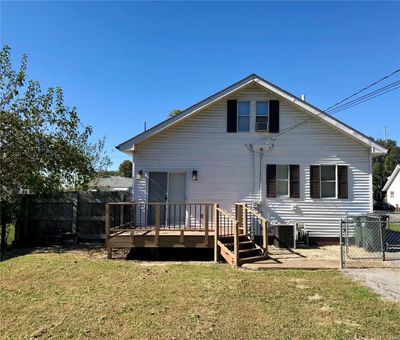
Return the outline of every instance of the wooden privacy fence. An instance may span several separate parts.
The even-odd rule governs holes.
[[[105,238],[105,224],[104,220],[105,210],[105,204],[113,202],[123,202],[129,200],[129,192],[79,192],[59,193],[46,197],[40,197],[32,195],[25,195],[21,197],[21,207],[20,212],[16,226],[16,241],[22,244],[53,243],[58,243],[64,240],[84,241],[101,240]]]

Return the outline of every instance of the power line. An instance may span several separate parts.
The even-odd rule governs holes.
[[[365,99],[361,101],[354,103],[350,105],[346,105],[346,107],[342,108],[340,108],[332,114],[335,114],[342,111],[343,111],[349,108],[360,104],[370,100],[376,97],[378,97],[385,94],[393,91],[399,88],[400,88],[400,80],[399,83],[398,82],[397,86],[393,87],[390,88],[385,91],[378,91],[381,93],[376,94]]]
[[[374,82],[360,90],[351,95],[346,98],[327,108],[326,111],[327,111],[340,104],[344,102],[362,92],[385,80],[390,77],[399,72],[400,72],[400,69],[398,69]]]
[[[363,100],[375,95],[376,94],[383,92],[388,89],[395,87],[400,84],[400,80],[399,80],[384,86],[378,89],[370,92],[364,95],[353,100],[338,106],[335,108],[330,110],[326,110],[325,112],[329,112],[331,114],[348,106],[352,106],[352,104],[360,102],[364,101]]]
[[[313,119],[317,118],[323,114],[327,114],[329,110],[332,111],[331,114],[335,114],[353,106],[358,105],[373,98],[378,97],[387,93],[395,90],[399,88],[400,81],[397,81],[378,89],[371,92],[361,97],[355,99],[347,103],[344,102],[358,94],[392,76],[400,71],[400,69],[398,69],[384,77],[367,86],[348,97],[336,103],[320,113],[316,115],[310,117],[305,120],[283,130],[274,137],[274,139],[304,124],[305,124]],[[342,103],[344,104],[337,106]]]

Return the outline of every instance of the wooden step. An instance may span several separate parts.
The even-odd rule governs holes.
[[[239,259],[239,265],[241,265],[245,263],[248,263],[260,261],[264,260],[268,258],[266,255],[260,255],[258,256],[248,257]]]
[[[244,258],[257,256],[262,255],[262,251],[258,248],[253,248],[249,249],[245,249],[239,250],[239,257],[240,259]]]
[[[254,242],[249,240],[245,241],[241,241],[237,244],[239,244],[239,249],[254,249],[255,247]],[[229,248],[234,246],[234,244],[230,242],[231,243],[224,243],[224,245],[225,245]]]

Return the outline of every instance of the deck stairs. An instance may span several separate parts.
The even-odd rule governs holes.
[[[239,235],[238,246],[239,252],[238,256],[238,260],[237,267],[245,263],[255,262],[267,259],[267,253],[246,235],[241,234],[243,235]],[[233,250],[233,242],[228,239],[220,239],[218,244],[220,248],[220,255],[231,265],[235,265],[234,261],[235,257]]]
[[[231,217],[224,210],[217,208],[219,219],[219,232],[217,236],[216,258],[219,255],[232,266],[240,266],[245,263],[255,262],[264,260],[268,257],[267,252],[267,227],[268,221],[259,213],[243,204],[236,204],[236,213],[235,218]]]

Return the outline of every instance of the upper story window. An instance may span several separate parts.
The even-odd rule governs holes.
[[[257,101],[256,104],[256,122],[255,131],[260,131],[258,132],[264,131],[268,131],[269,111],[269,102],[267,101]]]
[[[390,191],[390,198],[394,198],[394,191]]]
[[[334,165],[321,165],[321,198],[337,197],[336,196],[336,166]]]
[[[238,101],[237,107],[238,117],[238,131],[242,132],[246,132],[250,131],[250,101]]]

